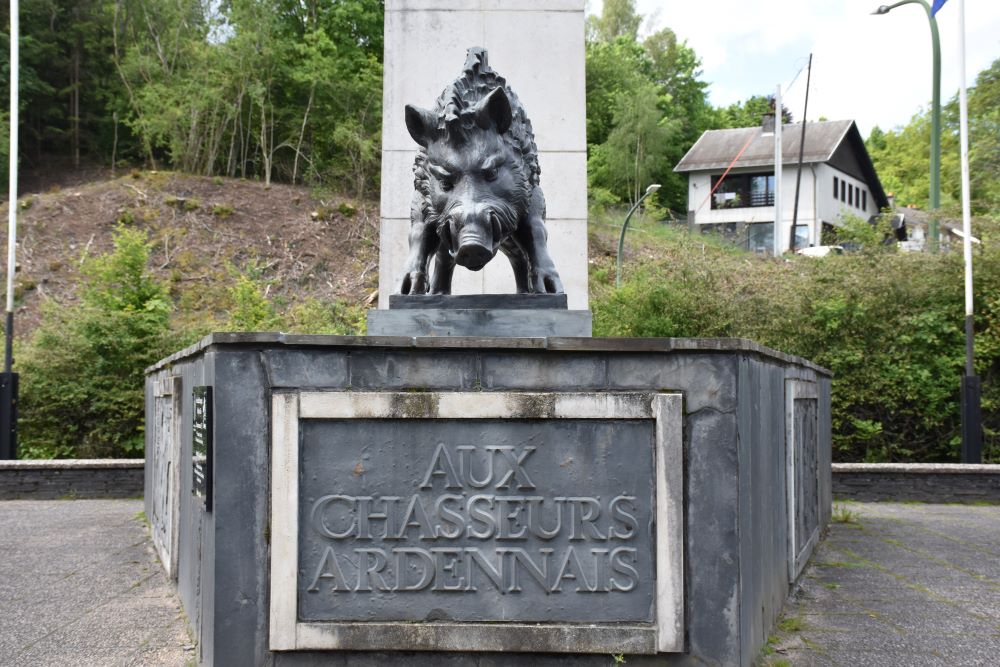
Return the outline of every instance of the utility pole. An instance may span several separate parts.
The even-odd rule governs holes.
[[[808,65],[805,98],[802,119],[799,156],[796,177],[796,183],[794,199],[792,223],[789,248],[793,254],[796,250],[796,229],[798,218],[799,201],[801,184],[801,179],[804,157],[804,150],[806,138],[807,113],[810,83],[811,79],[811,69],[812,55],[810,52]]]
[[[774,216],[773,239],[773,253],[775,257],[781,256],[785,246],[783,242],[783,226],[781,198],[782,190],[782,123],[783,125],[781,94],[781,85],[777,84],[774,102],[774,111],[775,115],[774,128],[774,156],[775,163],[774,184]]]

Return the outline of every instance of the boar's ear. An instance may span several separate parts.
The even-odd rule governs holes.
[[[484,98],[479,103],[476,116],[477,125],[483,129],[489,129],[491,124],[495,125],[498,133],[502,134],[508,130],[512,121],[512,109],[508,98],[503,89],[498,87],[493,90]]]
[[[436,130],[437,122],[436,115],[430,111],[411,105],[405,105],[405,118],[406,126],[411,137],[420,145],[426,148]]]

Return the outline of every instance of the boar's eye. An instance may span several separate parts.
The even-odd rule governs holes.
[[[444,191],[448,191],[452,190],[458,177],[458,175],[438,165],[431,164],[429,170],[441,186]]]

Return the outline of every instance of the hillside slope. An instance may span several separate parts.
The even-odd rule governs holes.
[[[240,180],[192,176],[169,172],[136,172],[120,177],[20,197],[18,264],[15,289],[17,338],[24,338],[39,324],[42,304],[49,300],[63,305],[74,301],[84,260],[111,250],[113,232],[120,224],[144,230],[151,242],[152,271],[170,285],[171,294],[179,305],[178,317],[200,320],[201,326],[224,317],[228,290],[239,273],[245,273],[264,284],[269,296],[281,303],[313,297],[362,305],[377,289],[378,245],[378,214],[376,205],[311,194],[307,188]],[[6,247],[6,227],[0,237]]]

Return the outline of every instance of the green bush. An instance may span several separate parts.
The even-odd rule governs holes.
[[[151,276],[147,269],[149,250],[145,233],[120,226],[114,238],[114,251],[85,263],[79,303],[69,305],[50,303],[44,310],[44,321],[20,352],[18,362],[21,375],[19,453],[23,458],[90,457],[140,457],[143,451],[144,369],[167,354],[174,345],[170,331],[170,303],[165,286]]]
[[[279,331],[304,334],[360,335],[365,331],[366,308],[359,306],[351,306],[339,300],[328,302],[310,297],[284,308],[267,295],[267,283],[256,266],[251,264],[235,276],[235,283],[228,291],[229,308],[227,322],[222,328],[227,331]]]
[[[835,461],[957,461],[960,441],[959,386],[965,357],[961,253],[926,254],[889,252],[873,235],[859,252],[822,258],[790,257],[779,259],[761,257],[733,248],[715,237],[695,235],[662,225],[645,223],[627,238],[622,289],[614,289],[614,243],[608,231],[592,234],[592,243],[608,249],[591,267],[591,298],[595,336],[744,337],[813,361],[833,371],[833,428]],[[976,368],[983,381],[983,409],[986,434],[984,461],[1000,461],[1000,283],[1000,249],[988,237],[1000,226],[980,220],[984,244],[976,255]]]

